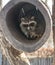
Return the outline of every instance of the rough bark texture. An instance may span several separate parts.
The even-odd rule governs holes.
[[[2,65],[5,65],[5,62],[4,62],[6,59],[7,58],[10,64],[11,65],[30,65],[29,62],[29,61],[26,56],[24,52],[23,51],[19,51],[15,49],[10,45],[7,44],[9,44],[7,40],[4,38],[3,34],[1,34],[1,38],[0,39],[1,39],[0,44],[1,46],[0,47],[2,51],[3,55],[2,61]],[[2,33],[2,32],[1,31],[1,33]],[[23,58],[23,56],[24,56],[24,57]]]

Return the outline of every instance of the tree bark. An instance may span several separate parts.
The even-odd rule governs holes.
[[[0,9],[1,11],[2,4],[2,0],[0,0]]]
[[[53,9],[53,13],[52,17],[53,21],[53,36],[54,48],[54,54],[53,61],[53,65],[55,65],[55,0],[54,0]]]

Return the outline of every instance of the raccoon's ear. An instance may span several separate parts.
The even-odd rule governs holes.
[[[21,18],[21,23],[23,21],[24,23],[25,19],[26,18]]]
[[[34,20],[36,18],[33,16],[32,15],[31,20]]]

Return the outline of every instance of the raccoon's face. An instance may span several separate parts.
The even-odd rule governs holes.
[[[35,17],[33,16],[30,18],[21,18],[21,21],[20,26],[21,30],[28,39],[32,39],[34,36],[35,31],[37,24],[36,20],[35,22]]]

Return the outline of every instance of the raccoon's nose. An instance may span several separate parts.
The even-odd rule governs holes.
[[[30,27],[27,27],[27,30],[30,30]]]

